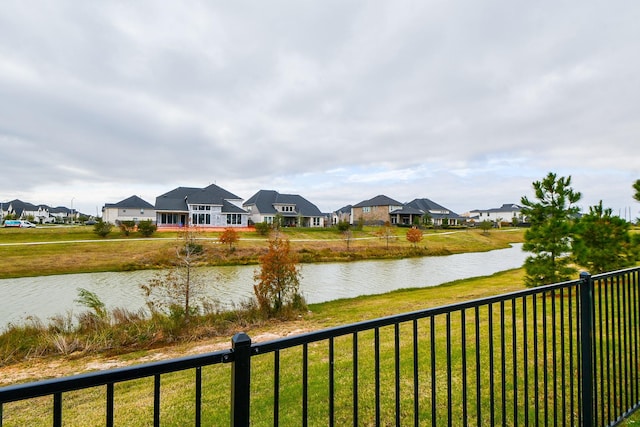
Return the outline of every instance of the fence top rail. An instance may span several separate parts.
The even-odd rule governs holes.
[[[0,404],[15,401],[60,393],[92,387],[99,386],[174,372],[205,366],[229,362],[234,358],[231,349],[155,362],[75,375],[62,378],[55,378],[28,383],[18,384],[0,388]]]
[[[499,295],[482,298],[448,305],[431,308],[359,322],[282,338],[270,341],[252,344],[252,354],[257,355],[338,337],[424,318],[471,309],[492,304],[523,298],[536,294],[545,294],[556,290],[574,287],[580,284],[580,280],[573,280],[549,285],[541,286]]]

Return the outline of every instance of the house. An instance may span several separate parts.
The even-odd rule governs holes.
[[[48,223],[55,222],[57,216],[52,213],[58,209],[63,209],[65,210],[59,222],[70,219],[72,215],[70,210],[66,208],[51,208],[46,205],[36,205],[16,199],[11,201],[2,203],[0,218],[3,218],[9,215],[15,215],[15,217],[25,220],[31,218],[34,222],[41,223]]]
[[[137,196],[134,195],[117,203],[105,204],[102,210],[102,217],[103,221],[118,225],[123,221],[133,221],[136,223],[146,220],[156,221],[156,214],[154,206]]]
[[[441,226],[445,225],[454,226],[460,225],[464,223],[465,219],[453,211],[427,198],[415,199],[405,205],[401,208],[391,212],[392,222],[394,224],[412,225],[417,220],[424,222],[426,218],[435,226]]]
[[[216,185],[212,184],[205,188],[179,187],[157,197],[155,205],[156,217],[156,223],[158,227],[176,227],[188,225],[205,228],[228,227],[246,227],[248,222],[248,213],[240,206],[243,199]]]
[[[351,224],[362,221],[363,224],[376,225],[380,225],[391,221],[390,212],[402,208],[403,203],[399,202],[384,195],[379,195],[371,199],[365,200],[357,204],[352,206],[350,216]]]
[[[351,224],[351,213],[352,205],[349,204],[331,213],[332,220],[332,224],[335,225],[341,222],[346,222]]]
[[[513,203],[511,204],[504,204],[499,208],[495,208],[484,210],[474,210],[470,211],[470,216],[479,222],[486,221],[490,221],[494,223],[498,223],[505,222],[514,223],[526,222],[526,218],[524,218],[521,212],[522,206]]]
[[[242,206],[248,211],[250,221],[255,224],[264,222],[272,224],[277,214],[283,219],[283,226],[318,227],[325,227],[326,215],[321,212],[315,205],[300,195],[292,194],[281,194],[273,190],[260,190],[246,201]]]

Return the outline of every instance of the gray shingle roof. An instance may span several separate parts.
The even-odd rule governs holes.
[[[156,210],[162,211],[187,212],[188,208],[187,204],[202,204],[217,205],[225,207],[234,205],[225,201],[230,200],[241,200],[241,198],[230,192],[214,184],[204,188],[184,187],[179,187],[161,195],[156,198]],[[242,209],[238,208],[240,212],[244,212]]]
[[[352,207],[357,208],[364,207],[383,206],[402,206],[404,203],[399,202],[384,195],[378,195],[371,199],[360,202]]]
[[[137,208],[154,209],[154,206],[137,196],[134,195],[117,203],[109,204],[105,204],[105,208]]]
[[[300,215],[307,216],[322,216],[322,212],[312,203],[300,195],[288,194],[281,194],[274,190],[260,190],[246,201],[243,206],[255,205],[257,210],[261,214],[278,214],[275,205],[291,205],[295,206],[296,212],[287,214],[292,214],[292,216]],[[281,213],[284,215],[288,213]]]

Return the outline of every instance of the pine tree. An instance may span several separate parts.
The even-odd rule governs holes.
[[[613,216],[610,208],[604,209],[601,200],[598,205],[589,208],[590,212],[582,217],[576,225],[573,247],[573,252],[577,262],[588,269],[590,273],[595,274],[619,269],[632,265],[634,261],[630,246],[629,223],[620,217]]]
[[[581,198],[581,192],[575,192],[571,187],[571,177],[557,177],[555,173],[550,173],[541,181],[536,181],[532,184],[535,191],[537,202],[531,201],[524,195],[521,200],[523,215],[527,217],[532,226],[525,233],[525,241],[522,249],[533,254],[526,259],[525,264],[526,275],[525,282],[528,286],[535,286],[567,280],[576,270],[569,265],[570,260],[567,256],[571,250],[572,223],[580,210],[575,205]]]

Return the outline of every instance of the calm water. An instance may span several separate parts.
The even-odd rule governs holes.
[[[309,304],[343,298],[382,293],[401,288],[433,286],[454,280],[485,275],[522,266],[527,255],[521,250],[522,244],[514,244],[512,248],[479,253],[470,253],[436,257],[428,257],[394,260],[309,264],[302,265],[301,290]],[[108,308],[120,307],[136,310],[145,306],[139,286],[158,276],[159,271],[137,271],[133,272],[77,274],[0,280],[0,327],[9,323],[20,323],[32,315],[44,320],[58,314],[78,313],[86,309],[73,301],[77,298],[77,288],[84,288],[96,293]],[[209,295],[227,308],[253,296],[253,276],[257,266],[234,266],[230,267],[211,267],[198,269],[198,275],[205,284]]]

